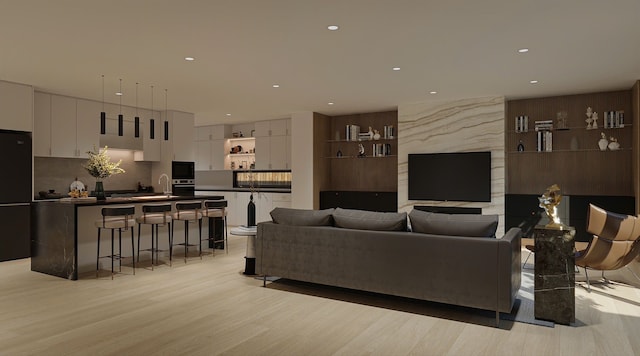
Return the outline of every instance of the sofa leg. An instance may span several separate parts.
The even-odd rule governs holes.
[[[265,274],[263,277],[263,287],[266,287],[266,283],[267,277]]]

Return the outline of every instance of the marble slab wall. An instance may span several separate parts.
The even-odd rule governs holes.
[[[505,161],[504,136],[505,102],[504,97],[485,97],[448,101],[401,104],[398,108],[398,211],[410,212],[414,205],[482,208],[483,214],[499,214],[498,236],[502,236],[504,228]],[[471,152],[473,151],[491,151],[492,201],[487,203],[467,202],[408,201],[408,153],[430,153]]]

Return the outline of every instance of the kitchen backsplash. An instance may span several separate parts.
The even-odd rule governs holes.
[[[95,178],[89,175],[84,167],[88,159],[62,158],[34,157],[34,196],[37,196],[39,191],[47,191],[53,188],[56,193],[65,194],[69,193],[69,187],[76,177],[83,182],[89,191],[94,190],[95,186]],[[104,189],[108,191],[111,190],[136,190],[139,182],[146,186],[152,185],[152,166],[151,162],[135,162],[133,156],[133,151],[109,149],[108,154],[111,158],[111,161],[117,161],[122,158],[121,166],[125,171],[125,173],[114,175],[104,180]]]

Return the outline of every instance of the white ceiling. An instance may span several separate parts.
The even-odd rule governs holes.
[[[102,101],[101,75],[105,76],[105,101],[117,103],[118,79],[123,79],[123,104],[135,106],[135,88],[138,81],[138,106],[150,108],[151,84],[155,86],[154,109],[165,108],[164,88],[168,90],[168,108],[195,113],[197,124],[242,122],[289,117],[295,111],[312,111],[333,115],[394,109],[401,103],[498,95],[517,98],[627,89],[640,77],[640,0],[451,0],[445,1],[403,0],[0,0],[0,79],[33,85],[38,90]],[[518,48],[529,47],[530,53],[518,54]],[[332,24],[341,26],[338,31],[326,30]],[[187,55],[197,58],[192,63],[184,60]]]

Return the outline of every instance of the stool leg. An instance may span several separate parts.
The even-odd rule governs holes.
[[[141,228],[141,224],[138,224],[138,248],[137,255],[138,253],[137,260],[139,263],[140,251],[140,242]]]
[[[184,255],[184,259],[185,265],[187,262],[188,244],[189,233],[188,224],[188,220],[185,220],[185,236]]]
[[[171,231],[169,237],[169,242],[170,262],[170,266],[172,266],[172,257],[173,239],[173,234],[174,232],[173,227],[173,223],[171,226]]]
[[[111,229],[111,278],[113,281],[114,271],[114,229]]]
[[[99,274],[99,267],[100,249],[100,234],[101,230],[102,229],[98,228],[98,233],[97,250],[96,269],[96,278],[98,278]]]
[[[151,246],[152,244],[151,251],[151,262],[152,272],[154,269],[154,257],[155,243],[155,239],[157,236],[157,225],[153,224],[151,226],[152,237],[151,235]],[[154,230],[155,228],[155,232]]]
[[[174,223],[168,223],[167,229],[168,235],[169,244],[171,245],[172,238],[173,224]]]
[[[227,218],[225,214],[224,219],[224,245],[225,253],[228,254],[228,235]]]
[[[133,271],[133,275],[135,275],[136,269],[135,262],[135,255],[134,236],[134,231],[133,226],[130,227],[131,235],[132,253],[132,259]]]
[[[118,256],[119,266],[119,272],[122,272],[122,268],[121,270],[122,265],[121,260],[122,262],[122,247],[121,236],[121,232],[122,232],[120,228],[118,229],[119,233],[119,252]]]
[[[200,219],[198,220],[199,226],[199,246],[198,244],[199,252],[199,256],[202,261],[202,244],[201,231],[202,219]]]

